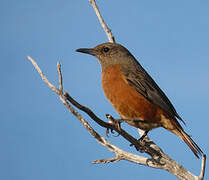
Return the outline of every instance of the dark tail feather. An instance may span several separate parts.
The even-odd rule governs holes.
[[[203,152],[202,151],[198,146],[186,132],[184,132],[184,130],[179,128],[178,127],[174,133],[180,137],[189,147],[197,158],[198,158],[203,155]]]

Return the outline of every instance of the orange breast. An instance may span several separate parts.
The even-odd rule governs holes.
[[[155,105],[150,102],[139,93],[132,87],[129,85],[124,76],[121,72],[120,69],[120,65],[114,65],[106,68],[102,73],[102,84],[104,92],[108,100],[110,101],[114,108],[122,118],[129,119],[139,119],[143,120],[151,126],[147,128],[140,127],[138,128],[145,129],[152,129],[152,128],[160,126],[159,124],[161,119],[162,110]],[[134,126],[138,126],[130,123],[128,123]]]

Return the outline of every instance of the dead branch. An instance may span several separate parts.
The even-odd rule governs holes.
[[[199,177],[194,175],[178,163],[170,158],[152,141],[146,137],[143,142],[139,142],[133,137],[120,127],[111,122],[112,123],[107,123],[96,116],[89,108],[84,106],[80,104],[72,98],[69,94],[65,92],[63,94],[63,85],[61,69],[60,63],[58,62],[57,68],[59,79],[59,89],[55,87],[52,83],[50,83],[37,64],[34,59],[28,56],[27,58],[29,59],[40,75],[43,81],[58,95],[60,99],[68,110],[77,118],[88,131],[97,141],[99,143],[115,154],[115,158],[107,159],[96,160],[92,163],[103,163],[116,162],[122,160],[126,160],[137,164],[151,167],[161,169],[167,170],[168,171],[180,179],[185,180],[202,180],[204,176],[205,162],[205,156],[203,157],[202,162],[202,168],[201,173]],[[73,105],[88,114],[91,118],[101,126],[105,128],[113,130],[117,132],[137,148],[141,151],[148,153],[152,157],[149,158],[130,153],[122,150],[108,141],[102,136],[97,133],[80,114],[72,106]],[[71,106],[68,101],[72,104]]]

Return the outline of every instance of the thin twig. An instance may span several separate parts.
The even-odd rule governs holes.
[[[40,75],[42,79],[49,87],[50,88],[54,91],[54,92],[59,93],[59,90],[53,86],[54,85],[50,83],[41,70],[37,64],[34,59],[29,56],[27,56],[28,60],[30,60],[33,65],[36,69]]]
[[[94,9],[97,16],[100,22],[100,23],[104,30],[107,36],[109,41],[113,43],[115,43],[115,39],[111,31],[108,27],[101,15],[101,14],[97,5],[95,1],[96,0],[89,0],[89,1]]]
[[[59,61],[58,60],[57,67],[59,79],[59,88],[60,92],[63,92],[63,84],[61,72],[61,66]]]
[[[119,157],[121,156],[116,155],[116,157],[108,159],[95,160],[91,163],[95,164],[104,163],[117,162],[123,159],[124,158]]]

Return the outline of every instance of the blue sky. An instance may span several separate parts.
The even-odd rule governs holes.
[[[31,64],[26,58],[27,54],[35,59],[51,82],[57,84],[56,64],[59,59],[62,65],[64,88],[68,92],[81,103],[91,108],[100,117],[105,119],[105,114],[109,113],[116,117],[118,117],[104,95],[101,88],[101,70],[98,61],[93,57],[75,52],[75,49],[83,47],[92,47],[98,44],[108,41],[88,0],[38,0],[34,1],[18,0],[0,0],[0,54],[1,64],[0,79],[1,83],[0,92],[1,117],[0,124],[0,179],[9,180],[38,180],[98,179],[118,179],[123,180],[128,179],[176,179],[174,176],[164,171],[140,166],[124,161],[117,163],[95,165],[91,164],[92,160],[112,157],[114,155],[98,144],[72,115],[68,112],[58,98],[43,82]],[[208,81],[209,73],[209,2],[205,0],[200,1],[190,0],[178,0],[174,1],[158,0],[144,1],[146,0],[118,1],[107,0],[98,2],[102,15],[114,34],[117,42],[127,47],[156,81],[167,95],[187,124],[185,129],[193,138],[206,154],[209,154],[208,119],[209,103],[209,85]],[[199,175],[200,163],[185,144],[177,137],[164,129],[160,128],[149,133],[150,137],[169,155],[194,173]],[[109,141],[130,152],[137,153],[134,148],[129,147],[129,143],[125,141],[120,137],[109,137]],[[82,113],[99,133],[105,136],[105,129],[101,128]],[[136,129],[123,125],[125,129],[137,137]],[[207,173],[205,179],[209,179],[209,175]]]

